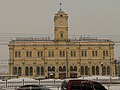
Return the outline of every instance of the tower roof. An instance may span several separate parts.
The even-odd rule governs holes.
[[[66,14],[63,10],[62,12],[61,6],[62,4],[60,2],[60,10],[56,13],[60,15]]]
[[[57,13],[58,14],[65,14],[65,12],[60,9]]]

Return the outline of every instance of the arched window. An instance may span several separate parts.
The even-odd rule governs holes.
[[[72,66],[70,67],[70,71],[73,71],[74,70]]]
[[[13,73],[15,74],[13,75],[17,75],[17,67],[14,67]]]
[[[38,69],[36,71],[38,72],[35,74],[40,75],[40,67],[38,65],[36,69]]]
[[[85,66],[85,75],[88,75],[88,66]]]
[[[84,75],[84,66],[81,66],[81,75]]]
[[[41,70],[41,75],[44,75],[44,67],[42,65]]]
[[[34,75],[33,74],[33,67],[30,67],[30,76]]]
[[[110,68],[111,67],[107,66],[107,75],[110,75]]]
[[[66,67],[64,65],[63,70],[64,71],[66,71]]]
[[[62,67],[60,65],[59,67],[59,71],[62,71]]]
[[[106,75],[106,68],[107,67],[103,66],[102,71],[102,75]]]
[[[22,71],[20,66],[19,68],[18,66],[18,77],[19,75],[20,77],[22,72],[20,71]]]
[[[59,34],[61,35],[61,38],[63,38],[63,33]]]
[[[74,71],[77,71],[77,67],[75,65],[74,67]]]
[[[92,75],[95,75],[95,68],[96,67],[92,66]]]
[[[49,71],[51,71],[51,67],[49,65],[48,70]]]
[[[99,68],[100,67],[96,66],[96,75],[99,75]]]
[[[28,71],[29,71],[27,66],[25,69],[25,75],[28,76]]]
[[[55,67],[53,65],[52,70],[53,71],[55,71]]]

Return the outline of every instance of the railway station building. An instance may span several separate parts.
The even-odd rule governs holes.
[[[93,76],[97,75],[102,76],[114,76],[115,72],[114,57],[114,43],[112,40],[103,38],[95,37],[88,37],[82,36],[75,38],[70,38],[68,34],[69,29],[68,24],[68,15],[64,11],[60,9],[54,16],[54,31],[53,29],[54,34],[54,38],[52,39],[48,37],[49,38],[29,37],[25,38],[25,37],[16,38],[16,39],[10,41],[8,46],[9,48],[9,74],[12,75],[17,75],[20,77],[30,77],[34,78],[35,77],[39,77],[43,76],[47,78],[72,78],[84,76]]]

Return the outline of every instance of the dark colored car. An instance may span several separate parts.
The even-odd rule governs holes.
[[[108,90],[100,83],[95,81],[87,80],[75,79],[77,80],[67,80],[63,81],[61,86],[61,90]]]
[[[24,85],[19,87],[18,87],[14,90],[52,90],[42,85]]]

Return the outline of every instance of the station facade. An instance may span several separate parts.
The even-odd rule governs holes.
[[[60,9],[54,16],[54,39],[40,39],[35,37],[27,38],[16,38],[15,40],[11,40],[8,46],[9,46],[9,74],[12,75],[17,75],[21,77],[39,77],[43,76],[47,78],[67,78],[72,77],[70,78],[85,76],[92,76],[96,75],[105,76],[114,76],[115,72],[114,61],[114,43],[112,40],[108,39],[89,37],[82,37],[71,39],[68,34],[68,16],[65,12]]]

